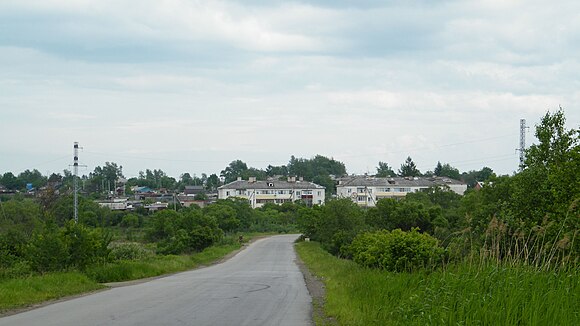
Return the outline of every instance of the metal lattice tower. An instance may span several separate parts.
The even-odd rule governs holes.
[[[73,173],[73,182],[74,204],[74,220],[76,224],[78,221],[78,165],[78,151],[79,147],[78,142],[74,142],[74,152]]]
[[[520,146],[518,150],[519,150],[520,158],[519,156],[520,164],[520,171],[523,170],[525,158],[525,139],[526,127],[526,120],[524,119],[520,119]]]

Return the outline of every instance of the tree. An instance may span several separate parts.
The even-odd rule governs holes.
[[[417,169],[416,165],[413,161],[409,155],[406,160],[404,164],[402,164],[398,172],[401,177],[413,177],[420,176],[421,174],[419,170]]]
[[[434,170],[434,174],[437,176],[442,177],[448,177],[457,180],[459,180],[461,176],[459,171],[458,169],[453,167],[448,163],[443,164],[443,166],[439,160]]]
[[[27,170],[24,171],[18,175],[19,183],[20,185],[32,184],[32,187],[37,189],[47,184],[47,178],[42,175],[38,170],[34,169],[33,171]]]
[[[11,190],[18,190],[23,188],[24,186],[18,178],[11,172],[6,172],[2,177],[0,183],[8,189]]]
[[[580,130],[576,129],[565,130],[565,118],[563,110],[561,108],[551,115],[549,111],[542,119],[540,125],[536,126],[535,134],[540,143],[531,145],[526,152],[525,166],[545,166],[550,167],[572,160],[574,149],[578,147],[580,143]]]
[[[271,177],[276,176],[287,176],[288,174],[288,169],[286,165],[276,166],[268,165],[268,167],[266,169],[266,174]]]
[[[216,174],[212,174],[207,178],[206,185],[206,190],[211,191],[209,192],[215,191],[220,184],[220,182],[219,178]]]
[[[247,164],[240,160],[235,160],[230,163],[225,169],[221,171],[220,176],[225,178],[225,183],[229,183],[235,181],[237,178],[242,176],[242,173],[248,170]]]
[[[473,188],[476,184],[478,182],[482,182],[486,181],[495,175],[492,169],[488,167],[485,167],[478,171],[474,170],[470,170],[469,172],[463,172],[460,177],[461,180],[468,185],[469,188]]]
[[[341,176],[346,174],[346,169],[344,163],[317,154],[313,159],[296,158],[292,155],[288,167],[288,174],[290,175],[303,177],[306,181],[312,181],[315,176],[326,175],[330,175]]]
[[[433,170],[435,176],[441,176],[442,169],[443,169],[442,165],[440,161],[438,161],[436,166],[434,170],[434,172]]]
[[[389,163],[381,162],[379,161],[377,169],[377,172],[376,177],[392,177],[396,176],[396,174],[388,164]]]

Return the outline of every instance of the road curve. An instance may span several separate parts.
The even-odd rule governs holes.
[[[311,325],[311,300],[302,275],[296,264],[293,243],[298,235],[283,235],[258,240],[226,262],[206,268],[185,272],[135,285],[114,288],[72,300],[57,303],[22,313],[0,318],[0,326],[9,325],[60,325],[210,325],[222,326],[233,325],[286,325],[290,326]]]

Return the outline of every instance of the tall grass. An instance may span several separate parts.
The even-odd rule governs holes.
[[[93,266],[85,270],[85,274],[99,283],[116,282],[133,280],[151,277],[183,271],[195,268],[206,264],[213,263],[236,249],[240,248],[240,244],[226,244],[207,248],[201,252],[188,255],[178,255],[156,256],[142,260],[134,261],[121,261]]]
[[[19,307],[27,306],[45,301],[79,293],[88,292],[103,288],[105,287],[97,283],[86,276],[78,272],[60,272],[23,278],[9,279],[0,281],[0,312]]]
[[[306,242],[297,244],[298,253],[313,273],[322,278],[326,286],[325,313],[334,317],[343,325],[577,325],[580,318],[580,273],[577,269],[544,271],[527,266],[512,266],[502,267],[496,264],[473,265],[466,263],[450,266],[441,271],[406,273],[393,273],[361,267],[351,261],[339,259],[325,252],[317,243]]]

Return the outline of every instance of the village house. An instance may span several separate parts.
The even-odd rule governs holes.
[[[337,188],[337,197],[342,198],[349,198],[360,206],[369,207],[375,207],[377,201],[384,198],[390,198],[399,199],[404,197],[409,193],[415,192],[427,189],[431,187],[444,187],[458,194],[463,195],[468,186],[460,181],[444,177],[398,177],[384,178],[364,176],[353,176],[340,179]]]
[[[287,181],[274,180],[258,181],[255,177],[251,177],[247,180],[242,180],[241,178],[218,188],[218,199],[224,199],[234,197],[242,198],[248,200],[252,208],[258,208],[267,203],[278,204],[282,204],[287,202],[304,201],[308,206],[317,205],[323,205],[325,197],[325,188],[317,184],[293,177],[289,177]]]

